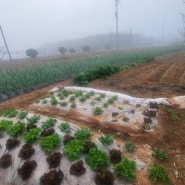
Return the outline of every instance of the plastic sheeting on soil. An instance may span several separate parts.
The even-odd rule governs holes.
[[[10,150],[11,151],[7,150],[5,144],[7,139],[11,137],[5,134],[0,140],[0,147],[1,145],[0,153],[0,157],[3,155],[8,153],[12,155],[13,163],[9,168],[5,169],[0,168],[0,179],[1,185],[6,185],[10,184],[19,185],[40,185],[39,181],[41,176],[45,173],[49,172],[49,167],[46,161],[46,154],[41,150],[39,145],[39,141],[32,145],[35,150],[35,152],[29,160],[34,160],[38,163],[35,171],[34,171],[29,179],[25,181],[21,180],[21,179],[17,173],[17,169],[26,161],[21,159],[17,156],[22,146],[25,144],[21,135],[17,138],[20,142],[20,145],[14,149]],[[95,185],[94,180],[95,172],[90,169],[88,165],[84,162],[84,166],[86,169],[86,173],[79,177],[74,176],[69,174],[69,170],[71,166],[74,162],[72,162],[67,159],[65,154],[63,154],[60,165],[57,170],[61,169],[64,174],[64,178],[62,184],[65,185],[73,185],[77,184],[82,185]],[[106,151],[107,155],[110,149],[119,149],[119,148],[115,140],[112,145],[105,147],[96,139],[94,141],[99,149]],[[137,154],[132,154],[131,158],[136,161],[137,165],[137,171],[139,171],[147,168],[148,164],[147,164],[137,157]],[[58,128],[59,124],[64,121],[57,119],[57,121],[53,127],[58,134],[63,138],[64,134]],[[114,185],[129,185],[133,184],[119,179],[115,179]],[[71,130],[69,134],[74,135],[74,132],[80,128],[75,125],[69,122]],[[48,118],[40,115],[40,121],[36,124],[39,128],[42,123],[48,119]],[[0,120],[6,119],[7,120],[13,120],[14,124],[20,121],[18,118],[8,118],[1,116]],[[61,145],[54,151],[62,152],[63,145],[61,141]],[[30,113],[26,116],[29,118],[35,114]],[[27,123],[27,119],[25,117],[21,122]],[[81,155],[80,159],[84,161],[85,156]],[[93,134],[94,139],[100,136]],[[113,167],[111,164],[110,169],[113,173]]]

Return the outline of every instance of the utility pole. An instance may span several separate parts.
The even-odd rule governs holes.
[[[7,45],[5,37],[3,33],[2,27],[0,26],[1,33],[6,47],[9,57],[10,60],[12,60],[8,47],[8,45]]]
[[[118,5],[120,2],[120,0],[114,0],[116,9],[115,15],[116,21],[116,48],[117,50],[119,45],[119,41],[118,34],[119,34],[118,31]]]

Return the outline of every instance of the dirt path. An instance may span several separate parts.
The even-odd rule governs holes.
[[[165,106],[160,106],[159,111],[158,120],[161,127],[152,134],[146,132],[143,130],[136,131],[131,129],[113,125],[109,123],[103,124],[99,122],[93,117],[85,117],[74,111],[66,112],[62,112],[55,108],[35,109],[31,104],[37,99],[43,96],[51,89],[56,86],[62,86],[71,85],[72,81],[66,81],[59,83],[28,93],[24,94],[1,103],[0,106],[0,112],[8,108],[14,107],[21,110],[27,110],[44,115],[62,118],[67,121],[70,121],[80,126],[89,126],[94,132],[110,133],[116,138],[121,141],[129,140],[137,144],[149,144],[153,149],[156,148],[161,150],[165,150],[168,154],[168,160],[160,161],[155,158],[152,159],[155,163],[164,165],[166,168],[173,185],[185,185],[185,144],[184,140],[185,130],[185,110],[181,110]],[[158,59],[157,60],[143,65],[139,67],[126,70],[112,76],[107,79],[102,79],[96,80],[90,83],[89,86],[99,89],[110,90],[117,92],[125,93],[133,96],[150,98],[159,97],[171,97],[184,94],[185,90],[185,53],[182,53]],[[138,177],[135,185],[149,185],[146,173]]]

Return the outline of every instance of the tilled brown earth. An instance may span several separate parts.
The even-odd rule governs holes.
[[[161,150],[165,150],[168,154],[168,160],[159,161],[154,157],[153,159],[154,163],[161,164],[166,167],[169,176],[173,185],[185,185],[185,144],[184,140],[185,130],[185,111],[167,106],[160,106],[159,108],[158,121],[160,125],[159,129],[157,129],[152,133],[145,132],[145,130],[135,130],[125,127],[117,126],[110,123],[101,123],[94,117],[86,117],[80,114],[76,111],[65,112],[51,107],[37,109],[31,105],[35,100],[43,96],[51,89],[56,86],[64,86],[71,85],[72,81],[66,81],[46,87],[42,89],[36,90],[30,93],[24,94],[1,103],[0,106],[0,112],[8,108],[12,108],[13,107],[22,110],[27,110],[44,115],[61,118],[67,121],[70,121],[80,126],[87,126],[95,132],[100,132],[112,134],[116,138],[121,141],[131,141],[137,144],[146,144],[151,145],[152,149],[156,148]],[[158,59],[155,61],[145,64],[139,67],[126,70],[112,76],[107,79],[100,79],[92,82],[88,85],[98,89],[111,90],[117,92],[125,93],[133,96],[149,98],[158,97],[171,97],[184,94],[185,82],[185,73],[184,75],[185,67],[184,53],[181,53]],[[150,185],[148,178],[146,173],[142,172],[141,174],[138,174],[135,185]]]

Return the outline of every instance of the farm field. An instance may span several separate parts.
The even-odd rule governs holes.
[[[118,144],[129,141],[133,143],[136,147],[136,153],[130,154],[123,152],[122,156],[127,156],[131,158],[136,158],[138,157],[147,163],[155,164],[164,166],[170,179],[172,185],[181,185],[185,184],[185,145],[184,141],[185,127],[185,110],[174,106],[160,105],[157,111],[157,121],[159,126],[155,127],[152,132],[148,132],[146,128],[139,127],[139,129],[115,124],[109,120],[101,120],[101,116],[97,115],[87,115],[72,109],[61,109],[56,106],[35,106],[35,103],[37,103],[53,88],[58,87],[62,89],[67,86],[73,85],[71,80],[64,81],[27,93],[18,96],[4,102],[0,103],[0,112],[2,112],[9,108],[15,108],[21,111],[28,111],[32,114],[37,114],[43,116],[43,120],[49,117],[57,118],[57,120],[61,120],[72,123],[80,128],[87,127],[92,131],[94,135],[103,134],[109,134],[113,136]],[[170,98],[177,96],[184,95],[185,89],[185,52],[180,52],[175,54],[171,54],[167,56],[158,58],[154,61],[149,62],[138,66],[123,70],[118,73],[104,79],[95,80],[89,83],[88,87],[126,94],[132,96],[142,98],[158,98],[163,97]],[[134,185],[152,185],[147,175],[147,170],[145,168],[137,172]],[[150,152],[155,150],[167,151],[167,159],[159,159]],[[118,184],[120,179],[114,183]],[[124,182],[126,184],[130,183]]]

